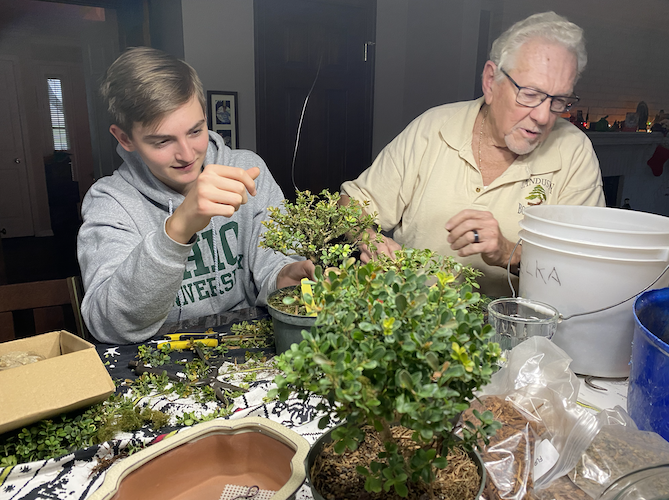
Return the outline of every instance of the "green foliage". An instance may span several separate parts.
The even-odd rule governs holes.
[[[201,403],[218,402],[211,386],[192,386],[187,383],[179,383],[169,380],[165,372],[161,375],[144,373],[131,383],[132,396],[113,394],[105,401],[80,411],[62,414],[52,419],[41,420],[29,426],[2,434],[0,438],[0,468],[38,460],[53,458],[112,439],[120,432],[132,432],[146,426],[156,430],[169,425],[169,415],[147,407],[141,408],[136,405],[143,397],[164,394],[173,394],[179,397],[190,397]],[[138,357],[143,363],[158,366],[171,362],[169,345],[159,350],[147,345],[140,345],[138,349]],[[206,416],[185,415],[177,420],[177,424],[185,426],[187,421],[196,423],[232,414],[232,406],[223,406]],[[203,361],[197,358],[183,364],[183,370],[191,381],[205,376],[209,368]],[[211,351],[207,354],[221,354],[219,349],[201,346]]]
[[[297,191],[295,204],[285,200],[282,207],[268,207],[269,219],[262,222],[266,229],[262,236],[260,247],[268,248],[286,255],[299,255],[311,260],[315,264],[325,266],[338,265],[349,257],[356,249],[360,241],[367,243],[370,239],[367,230],[377,227],[374,222],[376,214],[365,214],[364,209],[368,204],[351,199],[348,205],[339,205],[340,194],[323,190],[318,196],[306,191]]]
[[[169,416],[163,412],[146,407],[142,409],[134,405],[128,399],[119,406],[110,407],[104,418],[104,423],[98,430],[96,437],[96,442],[101,443],[113,439],[116,434],[120,432],[131,432],[139,429],[145,425],[149,425],[154,430],[158,430],[169,423]]]
[[[274,342],[273,329],[273,325],[271,319],[260,319],[262,320],[244,321],[240,323],[236,323],[231,326],[231,333],[235,336],[229,340],[222,336],[220,342],[231,348],[244,348],[248,349],[253,348],[263,348],[271,346]]]
[[[149,365],[153,367],[157,367],[172,362],[169,354],[172,350],[170,346],[166,344],[159,349],[157,349],[150,345],[146,344],[138,345],[138,359],[145,365]]]
[[[195,412],[186,412],[177,418],[177,424],[184,426],[191,426],[200,423],[209,421],[217,418],[226,417],[233,413],[234,405],[228,405],[228,406],[216,409],[215,411],[207,414],[198,414]]]
[[[0,467],[12,466],[20,463],[49,458],[65,454],[77,448],[84,448],[95,444],[95,435],[104,415],[101,403],[84,411],[71,415],[62,415],[53,419],[42,420],[30,426],[3,434],[0,444]]]
[[[309,332],[303,331],[304,340],[279,357],[278,364],[283,373],[275,378],[278,387],[269,394],[285,401],[293,391],[303,399],[317,394],[323,398],[318,408],[326,413],[319,423],[322,428],[335,418],[345,422],[332,433],[336,452],[355,449],[364,437],[361,427],[367,423],[380,431],[386,450],[365,474],[367,491],[394,490],[401,496],[407,496],[407,483],[422,481],[428,483],[434,480],[434,469],[444,467],[449,449],[456,444],[471,448],[478,438],[496,431],[489,414],[479,427],[470,428],[461,442],[452,433],[461,412],[468,408],[476,390],[488,383],[500,351],[498,344],[488,342],[493,333],[490,325],[484,325],[481,314],[469,311],[480,301],[480,295],[472,291],[477,272],[427,250],[401,250],[394,261],[382,259],[358,266],[350,258],[338,272],[330,271],[326,275],[317,267],[313,298],[319,309],[315,325]],[[405,459],[389,430],[395,423],[414,430],[412,437],[417,446],[413,455]]]

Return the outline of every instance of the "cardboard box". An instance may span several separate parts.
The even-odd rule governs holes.
[[[31,351],[48,358],[35,363],[0,371],[0,434],[59,414],[95,404],[106,399],[116,389],[112,380],[95,349],[94,345],[66,331],[57,331],[8,342],[0,343],[0,355],[15,351]]]

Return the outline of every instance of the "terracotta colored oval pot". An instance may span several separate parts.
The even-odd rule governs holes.
[[[306,475],[304,464],[309,448],[308,442],[297,433],[271,420],[257,417],[248,417],[236,420],[215,420],[199,424],[144,449],[117,463],[108,470],[101,487],[90,496],[88,500],[133,500],[143,498],[158,498],[162,500],[191,498],[205,500],[219,500],[226,488],[242,487],[241,493],[247,492],[249,487],[256,486],[261,490],[275,491],[272,500],[283,500],[294,499],[296,492],[304,482]]]
[[[325,432],[311,447],[308,453],[306,461],[306,471],[309,484],[314,500],[328,500],[322,496],[320,492],[315,489],[312,482],[311,474],[311,470],[316,460],[324,446],[332,441],[331,433],[334,428],[332,428]],[[486,470],[480,455],[475,451],[469,453],[470,458],[475,462],[478,468],[481,479],[480,487],[476,495],[475,500],[479,499],[484,490],[486,482]]]
[[[277,355],[290,349],[291,344],[301,342],[303,338],[301,333],[303,329],[310,329],[315,322],[316,316],[304,316],[286,313],[275,308],[268,304],[268,313],[272,316],[275,340],[275,344]],[[269,297],[272,297],[289,288],[291,289],[296,288],[292,286],[277,290],[271,293]]]

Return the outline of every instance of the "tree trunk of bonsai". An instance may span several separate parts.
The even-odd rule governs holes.
[[[323,481],[319,481],[319,474],[323,474],[324,466],[344,464],[344,467],[354,470],[355,466],[360,465],[369,467],[370,458],[364,464],[361,458],[359,462],[345,458],[346,454],[330,456],[330,451],[326,459],[321,456],[332,441],[330,429],[319,438],[311,447],[306,460],[307,476],[314,500],[328,500],[327,492],[322,492],[319,488],[320,482],[326,482],[329,486],[333,486],[339,481],[343,484],[350,487],[355,482],[351,478],[351,474],[346,473],[335,476],[329,476]],[[453,492],[449,500],[478,500],[484,491],[486,480],[485,468],[481,458],[475,451],[465,455],[463,462],[471,461],[475,465],[476,485],[468,497],[460,491]],[[364,488],[364,477],[358,474],[359,478],[359,491],[348,491],[346,498],[356,498],[360,500],[393,500],[401,498],[393,491],[388,492],[382,491],[377,494],[367,492]],[[419,492],[410,490],[407,500],[416,500],[427,494],[431,499],[442,490],[438,480],[432,483],[423,485],[423,490]],[[471,468],[459,467],[459,469],[472,472]],[[452,462],[459,461],[463,455],[461,454]],[[365,431],[369,434],[374,433],[372,429]]]

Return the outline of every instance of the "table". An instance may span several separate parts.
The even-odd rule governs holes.
[[[148,443],[180,430],[175,426],[155,432],[145,429],[132,433],[123,433],[111,441],[50,460],[21,464],[11,468],[0,469],[0,500],[32,499],[54,499],[83,500],[100,486],[104,478],[104,472],[96,469],[99,460],[112,458],[131,444]],[[235,419],[250,416],[264,417],[276,421],[297,432],[312,444],[324,432],[317,427],[318,417],[315,406],[297,399],[290,399],[285,402],[274,401],[267,403],[262,400],[272,386],[273,373],[269,373],[250,384],[249,391],[234,400],[235,412],[228,418]],[[182,332],[202,332],[210,328],[218,332],[229,332],[231,324],[269,317],[264,308],[249,308],[206,317],[198,320],[163,326],[156,338],[165,333]],[[135,359],[139,344],[123,345],[97,344],[96,348],[102,360],[109,362],[107,368],[113,379],[136,378],[127,362]],[[218,406],[214,403],[200,403],[190,400],[170,400],[165,397],[143,398],[138,404],[160,410],[176,417],[186,412],[193,412],[198,415],[210,413]],[[303,486],[297,496],[297,500],[308,500],[313,498],[308,486]],[[230,359],[243,360],[243,349],[228,353]],[[158,340],[150,340],[147,344],[156,344]],[[273,355],[274,351],[269,349],[268,354]],[[190,355],[184,350],[185,357]]]
[[[83,500],[100,486],[104,478],[104,472],[96,469],[99,460],[115,457],[132,443],[149,443],[172,432],[178,432],[178,428],[173,427],[156,432],[145,430],[119,435],[112,441],[51,460],[22,464],[12,468],[0,469],[0,499],[62,499]],[[317,424],[319,415],[315,409],[316,401],[304,402],[298,399],[290,399],[285,402],[274,401],[267,403],[263,400],[272,385],[273,374],[268,373],[251,384],[249,392],[233,400],[237,411],[228,418],[234,419],[250,416],[255,416],[272,419],[299,433],[310,443],[315,442],[322,433]],[[199,320],[164,326],[158,334],[180,331],[202,332],[212,327],[216,332],[228,332],[234,323],[269,317],[263,308],[251,308],[207,317]],[[120,345],[98,344],[96,348],[102,359],[109,362],[108,369],[114,379],[135,378],[134,374],[128,367],[128,361],[134,360],[139,345]],[[597,385],[606,385],[608,392],[587,391],[579,392],[579,400],[591,407],[612,407],[616,404],[623,404],[626,382],[612,383],[597,381]],[[184,400],[170,400],[164,397],[141,399],[140,406],[148,405],[172,415],[179,415],[185,412],[207,413],[213,411],[217,405],[211,403],[205,404]],[[304,485],[298,492],[296,500],[309,500],[313,498],[308,486]],[[230,360],[243,356],[243,352],[230,351]],[[153,339],[149,344],[159,342]]]

